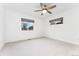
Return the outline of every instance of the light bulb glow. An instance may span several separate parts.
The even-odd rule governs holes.
[[[47,13],[47,10],[44,10],[41,12],[46,13]]]

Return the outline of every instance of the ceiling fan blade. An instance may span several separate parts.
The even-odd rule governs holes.
[[[47,8],[50,9],[55,8],[57,6],[55,5],[52,6]]]
[[[41,8],[43,8],[43,3],[40,3]]]
[[[35,10],[34,12],[43,11],[41,10]]]
[[[47,10],[48,13],[51,14],[52,14],[52,12]]]

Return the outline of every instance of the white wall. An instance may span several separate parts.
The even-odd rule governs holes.
[[[49,19],[48,18],[46,23],[48,24],[46,24],[47,28],[46,36],[50,38],[63,41],[72,43],[77,44],[79,44],[79,6],[76,8],[74,8],[61,13],[55,15],[51,15],[53,16]],[[64,17],[64,19],[62,20],[64,20],[63,24],[57,25],[50,25],[49,20],[57,18],[59,18],[60,17]]]
[[[34,16],[30,16],[27,14],[20,13],[15,11],[7,10],[6,13],[6,23],[5,28],[6,26],[5,33],[5,42],[11,42],[21,40],[27,39],[26,40],[28,39],[41,37],[42,35],[42,27],[41,29],[42,25],[42,21],[37,18],[34,18]],[[31,19],[35,20],[34,26],[34,30],[32,31],[22,31],[21,28],[21,18],[24,18]],[[28,16],[27,17],[27,15],[28,15]]]
[[[4,14],[4,9],[3,4],[0,4],[0,51],[1,49],[2,48],[4,44],[3,39],[4,35],[3,31],[3,29],[4,31],[3,26]]]
[[[39,17],[36,18],[35,16],[32,16],[28,14],[24,14],[16,11],[6,10],[5,17],[6,15],[5,20],[5,42],[11,42],[21,40],[27,39],[26,40],[31,38],[35,38],[43,36],[47,36],[47,37],[59,40],[68,42],[76,44],[79,44],[79,25],[78,27],[79,23],[78,24],[79,20],[79,7],[77,8],[76,6],[75,8],[62,12],[58,14],[53,14],[48,16],[50,17],[47,16],[43,19],[38,19]],[[22,17],[35,20],[34,26],[34,30],[32,31],[21,31],[21,18],[24,18]],[[49,20],[56,18],[60,18],[58,17],[64,17],[64,24],[58,25],[51,25],[49,24]]]

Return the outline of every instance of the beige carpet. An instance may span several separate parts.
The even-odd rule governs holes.
[[[78,56],[79,54],[79,46],[77,45],[72,44],[59,41],[53,39],[43,38],[39,38],[41,39],[36,39],[23,41],[12,43],[10,43],[6,44],[0,53],[0,55],[5,56]]]

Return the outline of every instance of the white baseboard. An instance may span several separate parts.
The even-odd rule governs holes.
[[[0,52],[4,46],[4,43],[2,41],[0,44]]]
[[[9,43],[13,43],[25,41],[32,40],[43,38],[45,38],[45,36],[41,36],[41,37],[30,38],[26,39],[22,39],[15,41],[9,42],[5,42],[5,44]]]
[[[59,41],[70,44],[75,45],[79,45],[79,44],[74,43],[67,41],[56,39],[48,37],[45,38],[56,40]]]

